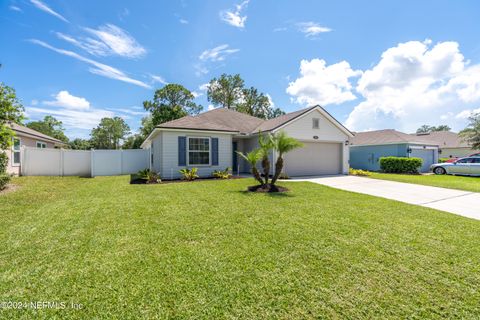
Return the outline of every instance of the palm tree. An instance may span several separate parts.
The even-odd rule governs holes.
[[[273,137],[270,133],[265,135],[259,134],[258,142],[260,146],[260,152],[262,160],[261,165],[262,163],[263,172],[265,181],[264,181],[263,185],[268,185],[269,176],[270,172],[270,165],[269,154],[272,149],[273,149],[274,145]]]
[[[257,168],[256,167],[257,163],[260,159],[262,156],[262,152],[260,149],[256,149],[252,151],[246,154],[246,155],[241,152],[236,152],[249,163],[251,167],[252,174],[257,181],[263,186],[264,185],[264,181],[263,181]]]
[[[275,166],[275,172],[273,177],[271,181],[271,186],[274,186],[280,175],[282,171],[283,167],[283,155],[288,152],[292,151],[292,150],[303,146],[303,144],[294,138],[287,135],[285,131],[281,131],[276,134],[272,138],[274,150],[278,153],[278,157]]]

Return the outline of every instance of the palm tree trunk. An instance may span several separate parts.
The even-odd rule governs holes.
[[[256,179],[262,186],[264,182],[263,181],[256,167],[252,166],[252,173],[255,179]]]
[[[280,154],[279,157],[277,159],[275,166],[275,172],[273,177],[271,181],[271,185],[274,185],[278,179],[282,171],[283,167],[283,158]]]
[[[270,164],[268,157],[269,156],[267,156],[262,159],[262,165],[263,169],[264,177],[265,180],[264,185],[267,185],[268,183],[269,178]]]

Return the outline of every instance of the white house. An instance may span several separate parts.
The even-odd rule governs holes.
[[[152,159],[152,168],[159,173],[163,179],[174,179],[180,177],[179,170],[183,168],[197,167],[200,176],[211,176],[213,171],[230,167],[236,172],[249,172],[249,165],[239,157],[236,151],[249,152],[258,146],[258,134],[273,133],[283,130],[289,135],[304,143],[304,147],[293,151],[286,155],[284,172],[290,176],[307,176],[314,175],[347,174],[349,167],[349,139],[354,135],[319,105],[294,112],[269,120],[265,120],[223,108],[216,109],[194,116],[188,116],[158,125],[142,144],[142,148],[151,149]],[[276,155],[272,154],[272,159],[276,159]]]

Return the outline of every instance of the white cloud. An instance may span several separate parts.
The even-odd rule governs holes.
[[[208,110],[211,111],[209,110],[214,110],[215,108],[215,106],[211,104],[208,105]]]
[[[40,0],[30,0],[30,1],[34,6],[43,11],[49,14],[54,16],[63,21],[68,23],[69,21],[61,15],[52,9]]]
[[[247,17],[246,15],[242,16],[242,10],[248,5],[249,1],[250,0],[246,0],[239,4],[235,5],[235,8],[232,10],[227,10],[220,12],[220,17],[223,21],[232,26],[239,28],[244,28]]]
[[[306,35],[306,37],[312,37],[316,36],[321,33],[325,33],[333,31],[330,28],[322,26],[319,24],[315,22],[302,22],[297,24],[298,30]]]
[[[199,57],[200,60],[205,61],[214,61],[212,62],[220,61],[224,61],[227,56],[237,52],[240,50],[238,49],[230,49],[228,44],[224,44],[214,48],[203,51]]]
[[[92,108],[90,102],[84,98],[71,95],[67,90],[63,90],[54,95],[55,100],[41,102],[42,107],[27,107],[26,109],[29,115],[34,117],[37,116],[51,115],[63,122],[67,129],[80,129],[89,130],[96,126],[103,117],[112,117],[116,114],[112,111],[94,108]]]
[[[146,116],[150,114],[149,112],[143,111],[135,111],[125,108],[118,108],[114,109],[111,109],[111,111],[119,112],[122,113],[133,116]],[[133,107],[131,107],[134,109],[137,109]]]
[[[468,115],[480,98],[480,65],[469,65],[460,52],[458,42],[443,42],[433,45],[430,39],[424,42],[416,41],[401,43],[394,47],[388,49],[383,53],[379,62],[370,69],[365,71],[359,80],[356,89],[365,100],[356,105],[346,121],[346,125],[352,130],[363,130],[369,128],[379,128],[393,127],[403,131],[412,132],[421,125],[426,124],[432,125],[447,124],[457,130],[462,129],[465,124],[464,118]]]
[[[267,97],[270,104],[270,107],[273,109],[276,107],[274,102],[273,101],[272,96],[271,98],[270,94],[266,94],[266,98]]]
[[[183,18],[179,19],[179,22],[182,24],[189,24],[189,21],[185,19],[181,19]]]
[[[113,79],[129,83],[146,88],[150,89],[151,87],[147,84],[139,80],[134,79],[129,77],[122,71],[113,67],[106,65],[85,57],[78,54],[74,52],[54,47],[42,41],[35,39],[29,40],[33,43],[49,49],[63,55],[65,55],[86,63],[94,67],[89,67],[89,72],[112,79]]]
[[[87,32],[97,37],[100,41],[104,43],[108,49],[108,51],[106,51],[106,55],[116,55],[129,58],[137,58],[142,57],[147,53],[146,49],[141,46],[135,39],[124,30],[112,24],[106,24],[104,25],[97,28],[99,29],[85,28]]]
[[[158,83],[163,84],[165,85],[169,83],[162,77],[158,75],[151,74],[149,75],[152,80],[155,84],[155,82]]]
[[[209,87],[210,83],[205,83],[203,84],[202,84],[197,88],[202,91],[207,91]]]
[[[108,56],[115,55],[128,58],[142,58],[148,51],[143,47],[129,34],[124,30],[112,24],[105,24],[96,29],[88,28],[82,29],[94,37],[80,37],[78,38],[58,32],[56,32],[57,37],[74,45],[84,50],[92,55],[99,56]]]
[[[68,91],[62,90],[55,95],[55,100],[51,101],[43,101],[43,105],[62,107],[67,109],[86,110],[90,109],[90,103],[84,98],[71,95]]]
[[[10,5],[9,8],[10,10],[19,12],[23,12],[23,10],[19,7],[14,5]]]
[[[354,70],[350,67],[349,62],[343,61],[327,66],[325,60],[321,59],[313,59],[311,60],[302,60],[300,64],[300,77],[294,81],[290,82],[286,92],[294,97],[297,103],[310,105],[321,104],[319,105],[338,104],[356,99],[355,95],[352,92],[352,86],[349,79],[360,75],[362,71]]]
[[[467,119],[474,114],[479,113],[480,113],[480,108],[476,109],[469,109],[463,110],[457,114],[456,113],[455,118],[460,119]]]

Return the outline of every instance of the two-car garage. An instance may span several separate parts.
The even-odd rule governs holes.
[[[342,154],[343,146],[341,143],[311,142],[304,142],[304,147],[296,149],[284,155],[284,161],[285,164],[284,171],[288,176],[305,176],[342,174]]]

